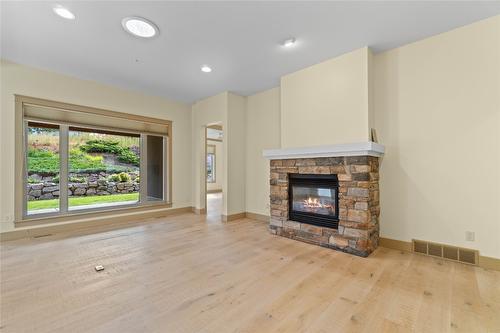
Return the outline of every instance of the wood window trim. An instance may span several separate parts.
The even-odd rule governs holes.
[[[213,125],[208,125],[207,128],[209,128],[222,131],[223,127],[222,129],[222,125],[215,124]]]
[[[19,102],[25,105],[34,105],[62,110],[73,111],[93,114],[97,115],[136,121],[141,122],[152,123],[166,125],[171,125],[173,121],[138,115],[115,111],[113,111],[97,108],[67,103],[21,95],[15,95],[16,103]]]
[[[69,214],[63,214],[47,217],[35,217],[28,219],[20,220],[15,222],[15,227],[24,227],[41,225],[46,224],[53,224],[69,222],[76,220],[95,219],[93,218],[113,217],[114,215],[137,212],[147,212],[153,210],[172,208],[172,203],[152,203],[145,205],[139,205],[128,207],[119,207],[107,209],[100,211],[80,211]]]
[[[122,213],[130,211],[155,209],[172,207],[172,190],[173,186],[172,181],[172,143],[173,139],[172,130],[172,121],[120,112],[79,105],[33,97],[15,94],[15,164],[14,179],[15,183],[14,198],[14,227],[23,227],[31,225],[38,225],[46,223],[66,222],[83,217],[98,217]],[[44,217],[35,217],[25,218],[23,210],[24,194],[24,156],[25,152],[24,145],[24,107],[27,105],[35,105],[39,106],[99,115],[121,119],[127,119],[141,122],[165,125],[168,129],[168,132],[164,134],[167,138],[167,155],[166,174],[168,185],[166,192],[167,197],[165,202],[146,204],[140,206],[111,208],[101,211],[78,212],[62,214],[56,216]]]

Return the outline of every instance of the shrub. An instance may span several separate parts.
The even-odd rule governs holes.
[[[113,174],[107,177],[109,181],[118,182],[130,182],[131,180],[131,178],[129,174],[125,172],[122,172],[118,174]]]
[[[78,183],[86,183],[87,181],[88,180],[84,177],[69,177],[69,182]]]
[[[36,173],[53,175],[59,173],[59,155],[47,150],[39,149],[30,149],[28,152],[28,174]],[[103,162],[102,156],[92,156],[73,148],[69,153],[69,166],[71,172],[82,171],[91,172],[106,171],[106,166]]]
[[[70,149],[69,164],[70,170],[72,172],[85,170],[88,171],[106,171],[106,166],[103,162],[103,156],[92,156],[88,154],[82,152],[76,149]]]
[[[114,166],[110,167],[105,164],[102,156],[94,156],[90,155],[85,151],[94,152],[101,148],[95,148],[101,146],[106,147],[106,152],[116,152],[119,161],[139,167],[139,157],[132,151],[128,148],[124,148],[113,142],[107,145],[98,142],[105,140],[89,140],[88,143],[92,143],[92,149],[83,145],[78,149],[71,149],[69,152],[69,167],[71,172],[99,172],[104,171],[117,173],[132,170],[132,167],[118,166]],[[59,173],[59,164],[60,162],[59,155],[50,150],[44,149],[30,148],[28,151],[28,174],[32,174],[36,173],[44,175],[54,175]],[[85,146],[87,148],[81,148]]]
[[[74,183],[86,183],[87,181],[88,180],[84,177],[69,177],[68,180],[69,182]],[[52,178],[52,182],[57,183],[61,182],[60,181],[60,177],[61,176],[57,175],[56,176]],[[28,179],[29,181],[29,178]]]
[[[121,162],[134,165],[137,166],[139,166],[140,159],[139,158],[136,154],[129,149],[125,149],[121,151],[121,152],[118,156],[118,160]]]
[[[131,180],[131,178],[129,174],[124,172],[121,172],[119,175],[120,181],[123,182],[130,182]]]
[[[118,174],[113,174],[109,176],[108,175],[108,180],[111,181],[116,182],[120,182],[121,180],[120,175]]]
[[[44,174],[54,174],[59,172],[59,157],[53,158],[28,158],[28,173],[31,174],[35,173]]]
[[[39,158],[51,158],[56,156],[56,154],[50,150],[44,149],[29,148],[28,153],[28,157]]]
[[[139,166],[139,157],[128,147],[120,146],[118,141],[104,140],[89,140],[80,146],[80,150],[87,153],[111,153],[117,155],[119,161],[124,163],[131,164],[135,166]]]
[[[30,148],[28,151],[28,173],[31,174],[35,173],[48,174],[56,174],[59,170],[59,155],[49,150],[42,149],[38,149]]]
[[[27,180],[27,181],[29,184],[40,183],[40,180],[36,179],[32,177],[28,177]]]
[[[89,140],[85,143],[80,146],[80,150],[89,153],[110,153],[119,154],[124,148],[119,145],[119,142],[115,141],[103,140]]]

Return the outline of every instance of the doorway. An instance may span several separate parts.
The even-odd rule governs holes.
[[[205,170],[206,188],[206,200],[207,218],[219,220],[222,214],[223,200],[224,161],[223,140],[224,135],[222,125],[218,124],[212,124],[206,126],[205,143],[205,156],[206,166]]]

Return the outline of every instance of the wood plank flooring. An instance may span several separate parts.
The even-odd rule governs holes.
[[[225,223],[191,213],[132,224],[128,228],[95,230],[1,243],[1,332],[317,332],[500,332],[500,273],[483,269],[387,249],[380,248],[368,258],[362,258],[280,237],[269,235],[263,222],[246,219]],[[94,266],[105,265],[105,271],[95,273]]]

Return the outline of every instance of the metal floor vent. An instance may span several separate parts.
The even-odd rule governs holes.
[[[413,252],[454,261],[468,264],[477,265],[478,263],[479,254],[477,250],[463,248],[447,245],[414,239],[412,242],[413,248]]]

